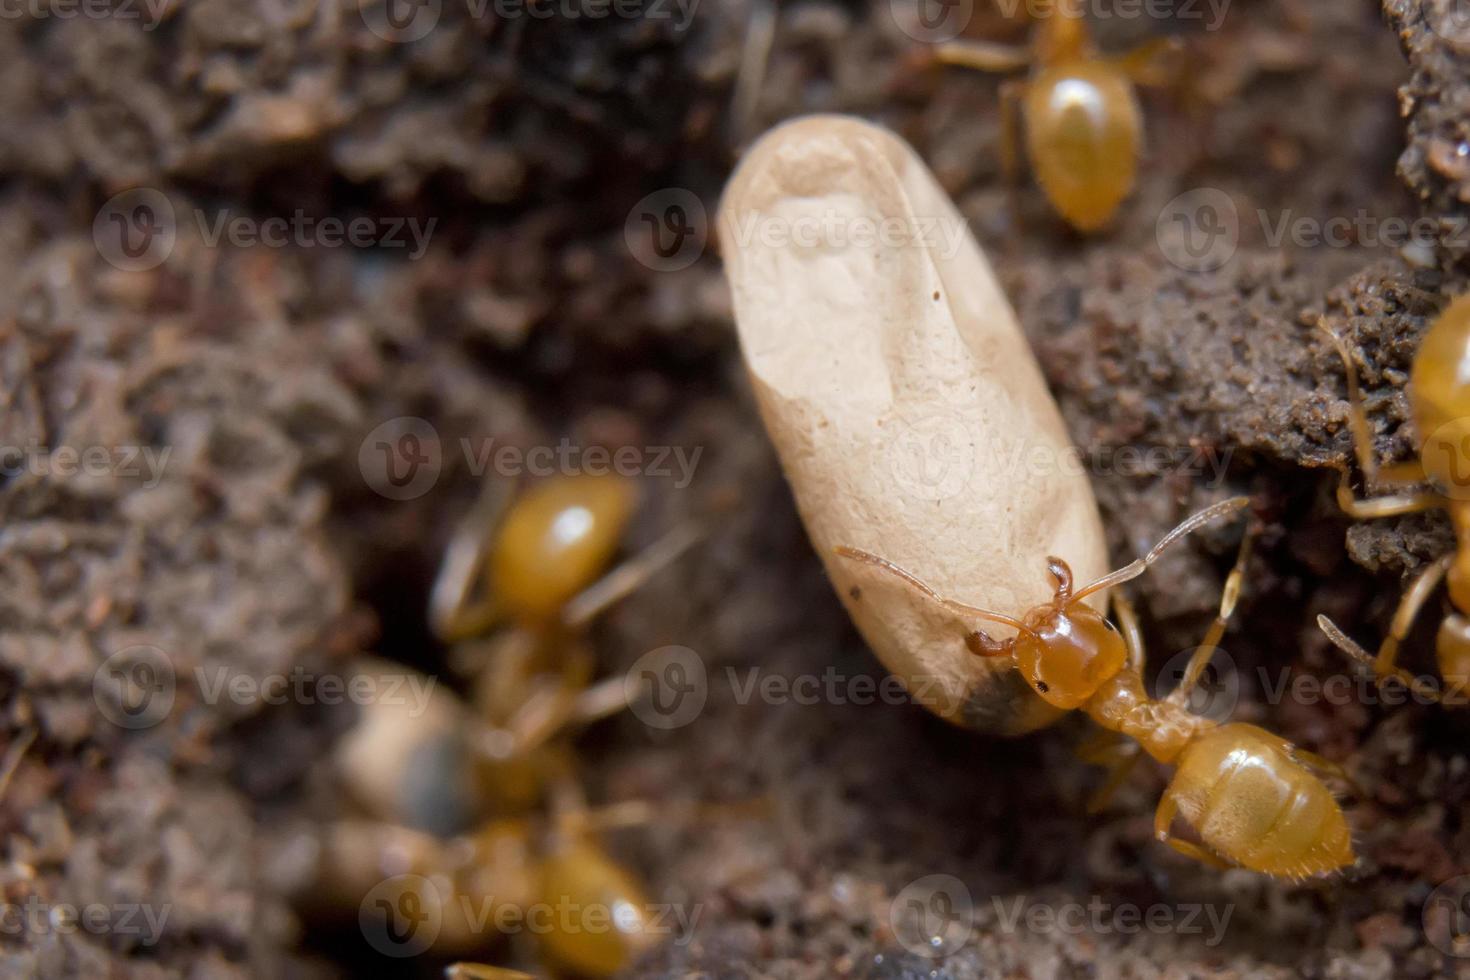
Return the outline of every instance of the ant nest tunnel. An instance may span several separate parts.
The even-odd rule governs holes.
[[[1086,976],[1402,978],[1470,975],[1470,421],[1470,13],[1453,0],[252,0],[26,0],[0,14],[0,825],[0,977],[352,977],[1064,978]]]

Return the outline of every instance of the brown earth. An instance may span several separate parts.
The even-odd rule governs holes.
[[[625,830],[609,840],[660,900],[700,914],[697,930],[642,963],[638,975],[744,977],[1414,977],[1470,973],[1430,941],[1421,911],[1436,884],[1470,871],[1464,712],[1270,696],[1279,677],[1322,679],[1345,669],[1312,623],[1325,610],[1357,637],[1381,636],[1406,571],[1445,552],[1451,537],[1440,514],[1352,525],[1334,507],[1334,469],[1349,453],[1341,368],[1313,330],[1319,315],[1358,349],[1382,457],[1406,458],[1415,444],[1402,387],[1421,332],[1467,274],[1457,232],[1470,217],[1470,57],[1450,0],[1237,0],[1217,31],[1190,17],[1101,21],[1102,43],[1120,51],[1158,27],[1189,35],[1191,83],[1144,95],[1150,143],[1139,186],[1111,233],[1084,241],[1060,226],[1028,183],[1013,222],[999,168],[996,79],[922,67],[887,3],[701,4],[694,18],[477,20],[456,2],[423,40],[392,44],[335,0],[168,3],[158,24],[117,16],[0,21],[0,276],[4,446],[168,449],[165,465],[66,477],[59,462],[0,480],[0,725],[19,761],[1,804],[8,902],[145,904],[171,912],[155,943],[123,931],[34,927],[0,933],[5,976],[432,975],[439,962],[374,960],[359,935],[302,922],[279,891],[301,832],[347,811],[322,758],[349,718],[319,705],[238,707],[180,692],[162,724],[128,732],[97,713],[92,678],[106,658],[145,643],[166,652],[176,672],[341,672],[367,650],[436,671],[445,665],[423,622],[428,585],[453,524],[477,491],[458,441],[700,448],[693,484],[651,476],[630,550],[688,515],[714,528],[695,556],[604,618],[594,636],[610,676],[664,643],[693,648],[709,670],[709,702],[695,724],[662,733],[624,715],[580,738],[594,800],[771,801],[769,814]],[[656,272],[628,250],[623,222],[647,193],[688,188],[711,210],[741,145],[775,121],[808,111],[854,111],[896,128],[930,161],[992,255],[1088,462],[1117,559],[1130,559],[1191,508],[1234,492],[1251,492],[1265,527],[1227,647],[1241,685],[1236,713],[1346,765],[1364,792],[1347,798],[1363,861],[1344,879],[1299,886],[1193,866],[1152,841],[1151,815],[1167,774],[1142,769],[1105,814],[1083,812],[1099,773],[1074,758],[1081,723],[1015,742],[955,731],[911,704],[865,703],[851,686],[810,705],[742,697],[748,674],[881,678],[826,586],[750,405],[714,249],[683,271]],[[1135,588],[1156,667],[1195,642],[1212,614],[1237,533],[1221,528],[1174,553]],[[437,220],[426,252],[210,244],[208,217],[295,213]],[[401,415],[432,422],[446,461],[434,490],[409,502],[384,499],[365,482],[358,455],[367,433]],[[99,253],[92,222],[114,193],[139,187],[168,192],[179,242],[156,269],[122,272]],[[1155,229],[1172,198],[1203,187],[1223,192],[1237,211],[1238,250],[1215,272],[1189,272],[1169,262]],[[938,960],[904,948],[889,915],[928,874],[957,878],[974,902],[969,942]],[[1358,214],[1440,223],[1442,247],[1399,251]],[[1015,929],[1013,909],[1105,908],[1100,927]],[[1275,228],[1348,217],[1350,245],[1277,242]],[[766,66],[736,83],[763,16],[775,18]],[[1114,913],[1130,907],[1173,915],[1174,927],[1132,932]],[[1406,657],[1428,671],[1435,602]],[[1193,905],[1229,917],[1221,935],[1182,918]],[[980,34],[999,39],[1016,30],[979,16]]]

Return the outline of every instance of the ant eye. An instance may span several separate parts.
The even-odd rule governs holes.
[[[1050,689],[1049,685],[1045,681],[1037,680],[1035,684],[1037,690],[1041,693],[1047,693]]]

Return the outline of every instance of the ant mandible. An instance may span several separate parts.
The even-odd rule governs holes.
[[[1374,457],[1372,440],[1355,365],[1343,340],[1320,320],[1318,326],[1332,342],[1344,366],[1349,398],[1349,419],[1355,454],[1366,485],[1408,487],[1428,481],[1434,488],[1363,500],[1353,495],[1344,466],[1337,490],[1338,505],[1351,517],[1365,519],[1402,515],[1433,509],[1445,509],[1455,530],[1456,550],[1427,566],[1406,588],[1375,658],[1324,615],[1317,617],[1320,628],[1344,653],[1371,666],[1379,683],[1393,676],[1427,699],[1440,700],[1442,695],[1397,665],[1398,649],[1430,595],[1444,579],[1452,608],[1443,618],[1436,637],[1436,658],[1448,692],[1462,691],[1470,681],[1470,491],[1470,480],[1464,469],[1470,462],[1470,319],[1470,295],[1455,299],[1431,324],[1413,360],[1408,387],[1413,424],[1423,442],[1418,459],[1381,467]]]
[[[1350,833],[1343,811],[1319,775],[1345,777],[1339,766],[1259,727],[1243,723],[1221,724],[1188,711],[1187,700],[1218,644],[1236,604],[1249,550],[1249,533],[1225,584],[1219,610],[1203,642],[1193,653],[1180,685],[1163,700],[1149,697],[1143,680],[1144,651],[1135,613],[1115,587],[1142,575],[1170,545],[1213,519],[1246,508],[1250,498],[1235,497],[1201,510],[1170,531],[1146,556],[1077,589],[1069,565],[1059,557],[1048,558],[1048,569],[1056,584],[1053,599],[1016,618],[946,598],[907,571],[883,558],[844,546],[837,553],[893,574],[932,600],[957,613],[1010,628],[1016,635],[998,641],[978,627],[964,637],[967,648],[978,656],[1008,658],[1038,696],[1056,708],[1083,711],[1101,727],[1131,739],[1157,761],[1177,766],[1154,817],[1155,838],[1186,856],[1217,868],[1236,865],[1268,875],[1298,879],[1330,873],[1355,862]],[[1111,794],[1138,756],[1136,747],[1118,757],[1100,795]],[[1123,632],[1083,600],[1108,589]],[[1179,817],[1199,835],[1202,845],[1173,837],[1172,824]]]
[[[1019,171],[1017,128],[1024,121],[1026,151],[1040,186],[1055,210],[1076,229],[1087,234],[1104,228],[1134,186],[1141,148],[1143,124],[1134,85],[1162,84],[1167,78],[1157,62],[1161,54],[1177,50],[1177,43],[1169,39],[1153,40],[1118,58],[1103,58],[1093,45],[1084,20],[1080,0],[1059,0],[1053,12],[1036,26],[1030,49],[971,41],[955,41],[937,45],[933,56],[941,62],[1002,74],[1031,68],[1030,78],[1008,80],[1001,85],[1002,165],[1008,184],[1013,186]]]

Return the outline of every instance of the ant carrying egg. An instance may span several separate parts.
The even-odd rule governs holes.
[[[1302,879],[1341,870],[1355,862],[1349,828],[1338,803],[1319,775],[1344,776],[1338,766],[1256,726],[1242,723],[1221,724],[1188,711],[1188,698],[1219,642],[1237,600],[1250,547],[1248,534],[1225,585],[1218,613],[1205,639],[1195,650],[1179,687],[1162,700],[1148,697],[1143,676],[1144,651],[1134,612],[1116,587],[1143,574],[1170,545],[1211,520],[1246,508],[1250,499],[1238,496],[1204,509],[1175,527],[1144,557],[1077,589],[1068,562],[1052,556],[1047,565],[1056,587],[1053,599],[1016,618],[946,598],[904,569],[874,554],[843,546],[836,550],[841,556],[879,568],[962,617],[1010,628],[1016,635],[998,641],[978,626],[964,637],[965,645],[975,656],[1009,661],[1039,697],[1057,709],[1084,711],[1099,727],[1134,740],[1136,747],[1116,753],[1113,770],[1093,806],[1099,806],[1121,782],[1142,751],[1177,769],[1155,815],[1154,836],[1183,855],[1216,867],[1240,866],[1272,876]],[[1084,600],[1109,589],[1122,631]],[[1177,817],[1199,834],[1202,844],[1174,837],[1172,826]]]

